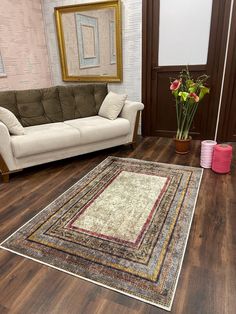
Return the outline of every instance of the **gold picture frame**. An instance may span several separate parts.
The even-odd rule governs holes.
[[[120,0],[108,0],[108,1],[57,7],[54,10],[56,22],[57,34],[60,56],[62,76],[63,81],[77,81],[122,82],[122,47],[121,24],[121,4]]]

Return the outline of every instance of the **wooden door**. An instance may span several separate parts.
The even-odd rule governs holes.
[[[160,0],[143,0],[143,39],[142,90],[142,99],[145,106],[142,123],[142,131],[144,135],[153,136],[166,136],[171,137],[175,135],[176,129],[176,119],[175,104],[169,89],[169,77],[176,77],[185,65],[181,64],[168,66],[161,66],[158,64],[159,48],[159,28]],[[194,120],[191,135],[195,138],[214,138],[216,125],[221,86],[221,80],[224,66],[225,50],[227,39],[228,22],[229,17],[231,0],[221,1],[223,0],[212,0],[212,6],[210,28],[209,42],[207,58],[205,64],[193,64],[189,66],[189,70],[196,76],[206,73],[211,76],[208,83],[211,89],[210,95],[207,95],[202,103],[200,103],[198,112]],[[171,36],[181,36],[181,30],[176,31],[172,30]],[[201,17],[199,17],[199,24],[201,21]]]
[[[236,3],[234,0],[234,6],[232,12],[232,18],[228,49],[226,68],[224,80],[223,94],[222,101],[220,110],[219,123],[219,127],[217,137],[218,140],[225,141],[236,141]]]

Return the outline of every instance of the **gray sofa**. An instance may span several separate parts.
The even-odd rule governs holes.
[[[4,182],[9,181],[9,173],[21,170],[24,168],[86,153],[128,143],[135,143],[140,111],[144,108],[143,104],[136,102],[126,101],[124,106],[118,118],[114,120],[109,120],[98,115],[99,109],[108,91],[106,84],[79,84],[71,86],[61,86],[39,89],[20,91],[8,91],[0,92],[0,106],[4,107],[13,112],[23,126],[25,131],[25,135],[11,135],[4,124],[0,121],[0,169]]]

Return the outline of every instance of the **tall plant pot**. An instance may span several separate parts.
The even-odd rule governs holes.
[[[191,135],[188,139],[184,140],[182,140],[174,138],[175,148],[175,152],[179,154],[186,154],[190,152],[191,140],[192,140]]]

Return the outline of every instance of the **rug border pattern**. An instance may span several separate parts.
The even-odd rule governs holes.
[[[16,230],[0,243],[0,248],[9,252],[14,253],[18,255],[34,261],[47,266],[87,281],[106,288],[113,291],[123,294],[143,302],[150,304],[168,311],[170,311],[172,307],[180,275],[183,263],[188,241],[193,219],[197,202],[202,179],[204,170],[199,167],[194,167],[181,165],[169,164],[151,161],[142,160],[134,158],[126,158],[113,156],[109,156],[101,162],[78,181],[76,182],[64,192],[55,199],[49,204]],[[131,161],[135,162],[152,164],[156,165],[158,164],[172,168],[177,169],[180,167],[186,168],[186,170],[201,170],[200,178],[199,180],[194,203],[192,210],[188,231],[186,235],[186,239],[184,244],[184,248],[182,252],[181,260],[179,266],[177,276],[176,276],[174,288],[171,300],[169,306],[165,306],[139,297],[134,294],[131,294],[126,292],[104,284],[100,282],[77,274],[56,266],[52,264],[47,263],[38,259],[21,253],[11,249],[3,246],[5,242],[9,239],[28,224],[40,214],[48,209],[53,203],[59,199],[65,194],[72,190],[78,183],[82,184],[89,176],[96,169],[102,166],[110,159],[114,159],[114,158],[125,161]]]

